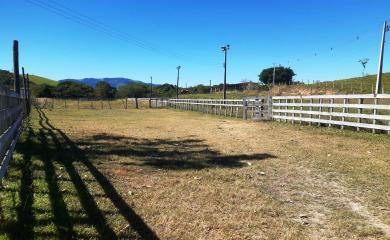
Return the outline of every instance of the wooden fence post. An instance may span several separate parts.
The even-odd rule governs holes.
[[[378,104],[378,100],[377,96],[375,96],[374,101],[374,107],[373,114],[374,116],[377,115],[377,111],[376,106]],[[376,119],[373,119],[373,123],[375,126],[376,122]],[[375,135],[376,131],[375,128],[374,130],[373,128],[372,133],[374,133]]]
[[[272,112],[273,106],[273,98],[270,96],[268,96],[268,120],[272,120],[273,118],[273,110]]]
[[[343,104],[342,113],[346,113],[347,111],[346,105],[348,102],[348,101],[345,97],[343,100]],[[345,120],[345,116],[342,116],[342,122],[346,121]],[[344,129],[344,125],[341,125],[341,129]]]
[[[20,82],[19,65],[19,44],[17,40],[14,40],[13,45],[13,58],[14,76],[14,89],[17,94],[20,94]]]
[[[27,72],[27,77],[26,81],[27,85],[27,90],[28,106],[28,113],[32,112],[31,111],[31,103],[32,105],[31,101],[30,92],[29,82],[30,82],[29,78],[29,74]]]
[[[135,98],[135,106],[137,110],[138,108],[138,98]]]
[[[359,105],[363,104],[363,99],[361,98],[358,99],[358,103]],[[362,114],[362,108],[358,108],[358,114]],[[358,123],[361,123],[361,118],[358,118]],[[357,127],[357,131],[360,131],[360,129],[361,128]]]
[[[313,110],[313,105],[312,107],[313,102],[313,98],[311,96],[309,103],[310,103],[309,108],[310,113],[311,113],[309,117],[309,118],[313,118],[312,112]],[[312,121],[310,121],[309,124],[310,127],[312,125]]]
[[[332,121],[332,114],[334,109],[332,108],[334,107],[330,107],[329,109],[330,117],[329,115],[329,120]],[[333,105],[334,103],[334,98],[330,99],[330,104]],[[329,123],[328,127],[331,127],[332,125],[333,124]]]
[[[27,80],[25,74],[24,67],[22,67],[23,86],[23,90],[25,110],[25,114],[29,115],[28,104],[29,104],[28,95],[27,90],[28,92],[27,85]]]
[[[294,120],[295,118],[295,109],[296,111],[295,106],[295,101],[296,101],[294,97],[292,100],[293,105],[292,108],[293,111],[292,118],[293,116],[292,120],[292,124],[296,123],[295,122]]]
[[[299,116],[300,116],[300,125],[302,125],[302,121],[303,115],[302,113],[303,109],[303,98],[301,94],[300,99],[300,110],[301,112]]]
[[[243,101],[243,119],[246,120],[247,120],[247,113],[248,107],[248,103],[246,98],[244,98]]]

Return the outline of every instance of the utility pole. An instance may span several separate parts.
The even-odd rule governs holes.
[[[179,97],[179,87],[180,73],[181,66],[177,66],[177,79],[176,94],[176,99],[180,98]]]
[[[276,65],[274,62],[273,67],[274,65],[273,70],[273,87],[275,85],[276,71]]]
[[[209,83],[210,81],[210,96],[211,98],[212,90],[212,83],[210,79]]]
[[[226,86],[227,64],[227,53],[229,49],[230,51],[230,46],[228,43],[228,45],[221,47],[221,48],[224,53],[224,60],[225,58],[224,67],[224,78],[223,95],[223,99],[226,99]]]
[[[386,21],[385,20],[384,25],[382,37],[380,53],[378,70],[377,79],[376,83],[375,94],[379,94],[381,86],[382,73],[383,63],[384,48],[385,46],[386,32],[389,31],[389,24],[388,26]]]
[[[20,94],[20,83],[19,66],[19,45],[17,40],[14,40],[13,45],[13,58],[14,76],[14,91],[18,94]]]
[[[152,81],[152,75],[150,78],[150,93],[149,104],[149,108],[152,108],[152,90],[153,92],[152,86],[153,82]]]

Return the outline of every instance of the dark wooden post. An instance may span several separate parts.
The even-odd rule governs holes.
[[[24,97],[25,109],[27,115],[29,114],[28,105],[28,101],[27,86],[27,82],[25,74],[24,67],[22,67],[22,71],[23,83],[23,93]]]
[[[29,74],[27,74],[26,83],[27,88],[26,92],[27,96],[27,113],[30,114],[31,110],[31,102],[30,93],[29,82],[30,82],[29,78]]]
[[[26,79],[24,67],[22,67],[22,73],[23,87],[23,94],[25,99],[27,98],[26,89],[27,89],[26,87],[27,83],[26,85]]]
[[[125,109],[128,109],[128,98],[126,96],[125,101]]]
[[[243,100],[243,120],[247,120],[248,103],[247,99],[245,97]]]
[[[137,110],[138,108],[138,98],[135,98],[135,104]]]
[[[13,45],[13,57],[14,75],[14,91],[18,94],[20,94],[20,83],[19,66],[19,45],[17,40],[14,40]]]

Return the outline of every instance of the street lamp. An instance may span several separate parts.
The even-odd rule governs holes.
[[[227,53],[229,49],[230,51],[230,45],[228,44],[225,46],[221,47],[221,48],[224,53],[224,60],[225,58],[224,67],[224,80],[223,95],[223,99],[226,99],[226,81],[227,75],[226,77],[227,73]]]
[[[176,92],[177,94],[176,99],[178,99],[179,95],[179,87],[180,73],[181,66],[177,66],[177,83]]]

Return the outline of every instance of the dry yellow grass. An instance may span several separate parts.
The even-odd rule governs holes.
[[[107,187],[100,186],[104,182],[95,171],[100,172],[134,213],[161,239],[368,239],[390,239],[390,157],[390,140],[388,136],[363,133],[342,132],[334,129],[303,127],[277,123],[258,123],[204,115],[197,113],[150,109],[136,110],[72,110],[58,109],[44,112],[53,127],[59,129],[74,142],[81,153],[75,156],[74,168],[88,179],[87,185],[98,208],[111,214],[105,215],[107,223],[118,237],[141,238],[146,235],[119,211],[127,208],[113,203],[113,198],[107,195]],[[94,225],[86,221],[85,225],[90,231],[74,228],[76,236],[98,237],[101,233],[92,229]],[[73,203],[64,198],[65,206],[71,206],[88,215],[87,211],[73,198]],[[43,127],[37,123],[38,115],[34,113],[33,130],[38,131]],[[95,168],[82,166],[76,162],[89,161]],[[54,167],[59,171],[62,166],[59,161]]]

